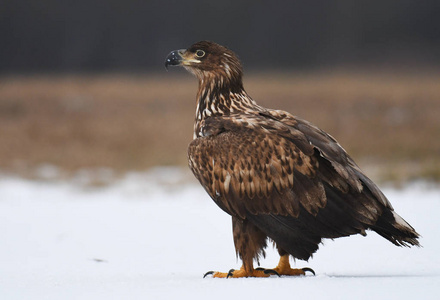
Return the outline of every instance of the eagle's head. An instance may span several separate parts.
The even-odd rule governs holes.
[[[165,63],[165,67],[172,66],[182,66],[190,72],[197,76],[201,82],[202,82],[212,79],[224,82],[228,82],[232,83],[241,82],[242,76],[242,66],[236,54],[227,48],[213,42],[207,41],[201,41],[194,44],[187,49],[176,50],[171,52],[167,57]]]

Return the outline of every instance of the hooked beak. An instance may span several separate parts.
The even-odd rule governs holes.
[[[179,49],[181,50],[177,50],[170,52],[165,61],[165,67],[168,71],[168,66],[178,66],[182,64],[182,62],[184,59],[182,55],[184,54],[186,50],[184,49]]]

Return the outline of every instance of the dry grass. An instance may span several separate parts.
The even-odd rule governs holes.
[[[121,173],[130,170],[142,170],[157,165],[186,165],[186,146],[191,141],[197,84],[194,78],[180,73],[169,73],[158,76],[135,76],[121,75],[75,76],[3,77],[0,81],[0,169],[25,175],[44,163],[54,165],[69,173],[84,168],[108,167]],[[246,90],[262,105],[273,108],[283,109],[314,123],[334,136],[366,171],[376,179],[389,180],[404,180],[422,177],[440,181],[440,74],[424,73],[397,74],[376,72],[360,73],[342,71],[333,73],[320,72],[304,74],[265,73],[250,75],[245,78]]]

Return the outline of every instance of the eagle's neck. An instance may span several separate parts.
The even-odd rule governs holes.
[[[246,92],[243,87],[241,76],[235,78],[226,76],[214,76],[210,74],[202,74],[199,78],[199,87],[197,95],[196,118],[194,128],[194,139],[202,135],[200,134],[203,120],[211,116],[216,116],[227,115],[231,113],[243,112],[244,113],[254,113],[260,110],[260,108],[257,104]]]

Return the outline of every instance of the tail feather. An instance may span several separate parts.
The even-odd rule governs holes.
[[[411,225],[408,224],[405,220],[392,210],[385,210],[381,216],[375,224],[370,227],[374,231],[394,244],[398,246],[403,246],[407,247],[414,246],[420,246],[419,240],[417,240],[420,236]]]

